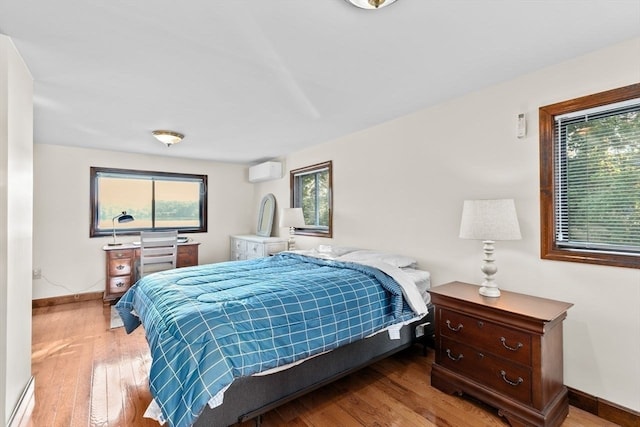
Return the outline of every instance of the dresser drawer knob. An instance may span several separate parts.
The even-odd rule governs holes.
[[[117,264],[116,269],[120,271],[124,269],[125,267],[125,266],[121,264],[122,265],[118,265]]]
[[[123,282],[117,282],[116,284],[115,282],[115,286],[118,288],[122,287],[126,284]]]
[[[502,371],[501,369],[500,374],[503,380],[504,381],[508,384],[512,386],[517,386],[521,384],[524,380],[520,377],[515,381],[512,381],[506,377],[506,373],[503,369]]]
[[[452,331],[457,332],[463,329],[463,325],[462,324],[458,324],[458,326],[454,327],[451,326],[451,324],[450,320],[446,320],[446,324],[448,328]]]
[[[507,349],[511,351],[517,351],[524,346],[523,345],[523,344],[519,342],[517,343],[516,347],[512,347],[506,344],[506,339],[505,337],[501,337],[500,340],[503,346]]]
[[[456,357],[452,356],[450,349],[447,349],[446,351],[448,358],[450,358],[452,360],[457,362],[458,361],[464,358],[462,353],[460,354]]]

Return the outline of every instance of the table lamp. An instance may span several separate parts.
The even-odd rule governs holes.
[[[280,227],[288,227],[289,231],[288,250],[295,250],[295,240],[294,236],[295,228],[300,228],[305,226],[304,216],[303,213],[302,208],[285,208],[281,210],[280,221],[279,223]]]
[[[515,206],[514,199],[500,199],[496,200],[468,200],[464,201],[459,237],[465,239],[483,240],[484,259],[480,270],[484,273],[484,281],[479,291],[481,295],[489,297],[500,297],[500,291],[494,279],[497,269],[493,255],[495,241],[502,240],[520,240],[521,236]]]
[[[119,224],[120,223],[125,223],[130,222],[134,220],[133,216],[126,213],[124,210],[121,214],[114,216],[112,220],[113,234],[113,242],[112,242],[107,245],[111,246],[115,246],[123,244],[121,243],[117,243],[116,240],[116,235],[115,222],[117,218]]]

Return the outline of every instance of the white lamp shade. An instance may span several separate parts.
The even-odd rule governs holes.
[[[521,239],[521,235],[516,212],[515,204],[513,199],[500,199],[496,200],[465,200],[464,202],[459,237],[464,239],[487,240],[497,241],[502,240],[516,240]]]
[[[280,227],[291,227],[300,228],[305,226],[305,223],[302,208],[285,208],[281,210],[280,220],[279,223]]]

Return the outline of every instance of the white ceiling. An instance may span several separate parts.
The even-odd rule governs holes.
[[[3,0],[0,4],[0,32],[12,37],[35,79],[35,142],[130,152],[234,162],[251,163],[273,158],[390,120],[443,101],[630,38],[640,36],[640,0],[400,0],[380,10],[361,10],[342,0],[152,0]],[[150,135],[153,129],[168,129],[185,133],[183,142],[167,149]]]

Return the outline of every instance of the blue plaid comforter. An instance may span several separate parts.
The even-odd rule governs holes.
[[[323,260],[290,253],[283,253],[276,256],[245,261],[227,262],[171,270],[147,276],[136,283],[116,305],[129,334],[142,322],[151,351],[150,390],[171,427],[191,426],[210,399],[238,378],[290,363],[363,338],[392,324],[411,319],[414,315],[404,300],[401,289],[395,281],[377,269],[357,264]]]

